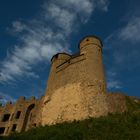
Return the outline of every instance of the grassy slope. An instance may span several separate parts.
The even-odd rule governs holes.
[[[140,103],[137,103],[131,100],[127,97],[126,96],[127,104],[129,110],[127,113],[119,114],[114,114],[116,115],[109,114],[108,116],[104,117],[96,118],[92,118],[87,120],[69,123],[65,123],[53,126],[47,126],[34,129],[31,130],[27,132],[19,134],[14,134],[11,136],[3,138],[0,138],[0,139],[7,140],[140,140]]]

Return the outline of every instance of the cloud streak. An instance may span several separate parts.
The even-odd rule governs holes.
[[[135,16],[131,18],[128,23],[125,27],[121,29],[118,35],[121,37],[119,38],[125,41],[138,42],[140,42],[140,16]]]
[[[113,72],[120,74],[121,72],[121,75],[123,71],[130,72],[140,66],[140,61],[139,63],[140,56],[139,54],[140,50],[139,46],[140,40],[140,16],[138,15],[137,15],[130,16],[126,24],[107,37],[105,41],[106,45],[106,46],[110,46],[105,50],[109,52],[110,51],[112,55],[111,63],[110,67],[108,68],[109,74],[107,74],[108,76],[108,88],[121,88],[122,82],[117,77],[119,76],[114,76],[110,74],[112,71],[113,68]]]
[[[116,89],[121,89],[122,88],[122,84],[117,78],[117,73],[112,70],[108,70],[107,73],[107,87],[109,90]]]
[[[35,17],[26,23],[19,21],[14,21],[12,24],[12,32],[19,38],[19,43],[15,45],[14,49],[7,57],[3,62],[0,62],[1,69],[0,70],[0,83],[5,83],[16,80],[17,77],[25,76],[29,76],[37,78],[39,76],[33,71],[33,67],[36,66],[41,62],[45,61],[49,61],[52,56],[56,53],[65,51],[70,52],[70,47],[66,39],[70,37],[71,33],[75,32],[75,29],[82,24],[86,23],[90,18],[90,17],[95,10],[97,8],[104,11],[107,11],[108,5],[108,0],[61,0],[57,0],[51,1],[45,1],[42,6],[42,10],[39,17]]]

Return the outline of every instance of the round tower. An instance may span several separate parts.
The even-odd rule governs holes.
[[[85,66],[86,68],[86,77],[85,77],[88,84],[87,86],[89,86],[93,88],[95,93],[105,93],[106,89],[106,85],[104,72],[104,68],[102,58],[102,48],[103,46],[101,41],[98,37],[94,36],[88,36],[86,37],[80,41],[79,46],[80,50],[80,54],[84,54],[86,58]]]

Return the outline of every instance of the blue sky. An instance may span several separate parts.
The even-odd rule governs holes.
[[[80,39],[87,35],[95,35],[101,38],[104,44],[103,55],[107,83],[109,91],[115,91],[122,92],[128,95],[140,97],[140,54],[140,1],[138,0],[85,0],[27,0],[22,1],[16,0],[1,0],[0,3],[0,95],[3,99],[0,100],[0,102],[4,103],[9,100],[16,101],[20,96],[24,96],[28,98],[33,95],[37,97],[37,98],[44,94],[50,67],[50,60],[53,55],[58,52],[66,52],[73,53],[78,51],[78,44]]]

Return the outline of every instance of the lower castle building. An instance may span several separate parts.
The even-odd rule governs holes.
[[[0,134],[2,136],[11,134],[13,132],[22,132],[35,127],[47,125],[53,125],[58,123],[62,123],[66,121],[82,120],[91,117],[98,117],[107,115],[109,113],[121,113],[127,110],[125,99],[124,95],[117,93],[108,93],[106,87],[106,82],[104,73],[104,69],[102,57],[102,48],[103,46],[101,41],[98,37],[94,36],[88,36],[80,41],[79,46],[79,53],[72,55],[65,53],[59,53],[53,56],[51,60],[51,67],[49,76],[47,84],[47,88],[45,94],[41,99],[37,100],[32,96],[28,101],[23,96],[14,104],[10,102],[5,105],[0,107]]]

